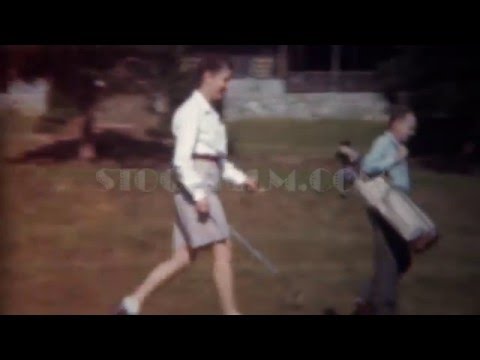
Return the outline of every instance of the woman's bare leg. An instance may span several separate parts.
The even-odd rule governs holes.
[[[182,247],[174,252],[171,258],[168,260],[159,264],[147,277],[144,281],[132,294],[127,297],[131,302],[136,303],[139,309],[140,309],[147,297],[158,287],[163,284],[177,274],[192,262],[192,255],[188,248]]]
[[[213,244],[213,254],[214,258],[213,269],[213,275],[215,283],[219,296],[222,309],[225,315],[239,315],[240,313],[238,310],[235,297],[232,263],[232,247],[231,242],[227,240],[224,242]]]

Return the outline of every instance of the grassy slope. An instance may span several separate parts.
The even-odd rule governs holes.
[[[99,168],[112,166],[107,164],[84,165],[70,162],[53,166],[4,165],[6,195],[3,202],[8,226],[3,238],[4,256],[0,269],[3,276],[1,295],[4,313],[105,313],[150,270],[155,263],[169,255],[173,208],[170,194],[160,188],[150,194],[137,191],[123,192],[119,190],[104,191],[95,178]],[[355,196],[343,200],[334,189],[326,192],[273,190],[261,195],[246,195],[225,188],[222,195],[231,222],[284,270],[291,274],[306,291],[306,307],[300,311],[287,310],[279,301],[281,289],[262,267],[240,248],[236,248],[235,262],[239,296],[243,311],[250,314],[320,313],[324,307],[333,305],[343,312],[349,311],[357,290],[370,271],[371,257],[370,230],[361,204]],[[438,223],[444,237],[439,247],[416,259],[414,267],[402,283],[402,312],[410,314],[479,314],[480,251],[478,214],[480,210],[480,195],[478,179],[452,175],[441,175],[414,168],[415,197],[431,214]],[[349,138],[364,151],[373,137],[381,129],[381,125],[356,122],[295,123],[287,121],[273,123],[266,121],[231,124],[231,130],[237,145],[236,162],[246,169],[259,169],[264,183],[269,169],[284,175],[295,169],[300,173],[298,185],[304,183],[311,170],[321,167],[335,172],[336,164],[330,159],[338,141]],[[211,277],[210,254],[205,254],[180,278],[157,292],[147,304],[146,312],[161,314],[216,314],[218,308]],[[146,181],[151,185],[154,179],[150,177]]]

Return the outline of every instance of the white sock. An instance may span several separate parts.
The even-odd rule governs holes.
[[[140,305],[136,299],[129,297],[123,298],[122,305],[125,309],[129,315],[138,315],[140,311]]]

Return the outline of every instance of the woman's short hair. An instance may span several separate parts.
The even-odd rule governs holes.
[[[200,86],[203,80],[203,76],[208,72],[212,73],[216,73],[224,69],[233,70],[233,65],[229,59],[225,57],[216,55],[209,55],[204,57],[203,57],[199,63],[197,68],[196,85]]]

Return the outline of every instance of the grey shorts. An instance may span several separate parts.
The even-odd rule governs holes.
[[[174,194],[174,199],[176,214],[176,220],[173,229],[173,249],[175,250],[183,247],[187,247],[191,249],[197,249],[227,239],[230,234],[230,228],[225,215],[224,209],[218,195],[219,186],[221,179],[221,169],[213,162],[205,160],[194,160],[195,169],[204,180],[205,189],[207,190],[207,195],[210,211],[209,217],[201,219],[195,209],[195,205],[189,194],[185,191],[180,190]]]

